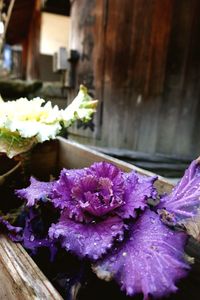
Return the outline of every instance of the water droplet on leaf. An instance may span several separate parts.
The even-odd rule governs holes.
[[[111,229],[114,230],[118,229],[118,226],[117,225],[113,225],[112,224]]]
[[[123,236],[121,235],[117,238],[117,242],[118,240],[119,242],[123,241]]]
[[[70,248],[70,244],[68,243],[67,243],[64,245],[66,246],[64,247],[69,249]]]
[[[111,257],[110,260],[110,262],[114,262],[116,260],[115,257]]]
[[[35,238],[34,235],[31,235],[30,237],[30,241],[33,242]]]
[[[133,293],[133,288],[131,287],[127,287],[127,293],[130,295],[134,294]]]
[[[155,218],[151,217],[150,216],[150,220],[153,225],[155,222]]]
[[[93,259],[97,260],[98,259],[98,255],[94,254],[93,257]]]

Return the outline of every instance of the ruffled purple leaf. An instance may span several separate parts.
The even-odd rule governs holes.
[[[51,198],[53,203],[56,208],[65,209],[66,215],[68,212],[68,217],[77,221],[86,221],[87,219],[77,200],[72,194],[73,188],[74,188],[78,185],[80,178],[84,177],[86,175],[84,169],[82,170],[76,169],[78,170],[71,170],[63,169],[61,172],[59,180],[56,182],[54,186],[52,191]]]
[[[123,172],[118,168],[110,163],[102,162],[92,164],[87,170],[88,177],[95,178],[97,182],[96,186],[91,195],[90,193],[85,194],[85,200],[87,201],[82,200],[83,205],[85,210],[93,215],[98,216],[103,216],[119,207],[124,204],[124,185]]]
[[[115,166],[109,163],[105,162],[98,162],[100,163],[95,163],[86,169],[87,175],[86,177],[81,179],[79,185],[73,190],[73,194],[77,200],[78,199],[81,206],[83,210],[91,215],[96,217],[100,217],[105,215],[113,211],[124,203],[123,199],[124,189],[124,185],[123,174],[121,170]]]
[[[62,209],[67,207],[71,207],[70,202],[74,202],[71,198],[71,192],[74,186],[76,186],[77,179],[84,176],[85,172],[83,168],[82,170],[76,169],[69,170],[67,169],[63,169],[60,174],[59,180],[55,183],[52,193],[52,199],[54,206],[59,208]]]
[[[178,288],[174,285],[178,280],[186,275],[189,268],[184,259],[184,247],[186,240],[186,235],[181,232],[177,232],[173,231],[161,222],[158,215],[151,211],[146,211],[130,229],[129,238],[125,241],[109,255],[107,255],[104,259],[99,261],[94,268],[95,271],[100,278],[107,280],[114,278],[120,285],[122,289],[126,291],[127,295],[132,296],[139,293],[144,293],[144,299],[148,299],[149,295],[150,295],[156,298],[165,296],[171,292],[175,292]]]
[[[51,197],[55,206],[64,209],[69,218],[81,222],[90,222],[93,217],[101,217],[111,212],[120,206],[124,204],[124,183],[123,174],[121,170],[112,164],[103,162],[93,164],[91,167],[80,170],[63,170],[59,179],[54,186]]]
[[[135,217],[136,215],[136,209],[139,209],[144,210],[144,208],[148,205],[147,202],[148,198],[156,199],[157,195],[157,193],[156,189],[153,184],[157,178],[157,176],[149,177],[141,175],[133,171],[131,173],[127,174],[124,175],[125,179],[125,187],[124,200],[125,204],[119,208],[117,212],[122,218],[126,218]]]
[[[100,217],[105,215],[112,211],[123,204],[123,196],[120,197],[116,196],[113,190],[113,185],[112,181],[108,178],[104,178],[102,177],[98,178],[92,175],[88,175],[80,179],[79,183],[72,191],[72,196],[79,204],[81,208],[84,212],[96,217]]]
[[[21,242],[22,240],[22,228],[20,227],[15,226],[11,225],[8,221],[3,219],[3,217],[0,217],[0,231],[6,233],[12,241],[17,242]]]
[[[104,161],[102,162],[98,162],[93,164],[87,169],[87,173],[91,175],[98,176],[96,177],[108,178],[112,181],[114,185],[113,187],[115,192],[117,193],[117,190],[121,195],[123,184],[123,176],[122,178],[123,173],[119,168],[112,164]]]
[[[61,216],[60,221],[56,224],[52,224],[49,230],[49,235],[52,240],[56,240],[59,239],[63,248],[81,257],[87,257],[93,260],[95,260],[102,256],[108,249],[112,247],[113,242],[116,237],[120,240],[123,240],[124,225],[122,220],[118,216],[110,217],[106,219],[97,223],[93,222],[85,224],[75,222],[69,219],[67,214],[64,211]]]
[[[30,207],[34,206],[38,201],[47,201],[49,196],[51,193],[55,182],[41,182],[37,180],[33,177],[30,178],[30,183],[31,183],[29,187],[18,190],[16,190],[16,194],[21,198],[26,200],[27,202],[26,206]]]
[[[170,225],[175,225],[183,223],[188,220],[193,218],[199,214],[200,202],[200,166],[199,161],[195,160],[191,164],[178,184],[176,185],[171,194],[163,196],[160,203],[158,207],[158,211],[160,215],[163,222]]]

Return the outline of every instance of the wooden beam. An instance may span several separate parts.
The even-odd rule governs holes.
[[[36,0],[35,3],[34,9],[30,26],[29,32],[26,41],[24,41],[26,44],[26,49],[27,53],[25,55],[26,60],[27,58],[26,71],[26,79],[38,79],[39,77],[39,65],[40,45],[40,39],[41,19],[41,0]]]
[[[16,0],[11,0],[10,4],[9,5],[6,17],[6,21],[4,25],[4,32],[2,38],[2,42],[0,44],[0,53],[1,53],[5,39],[6,34],[8,26],[10,19],[13,9],[14,5]]]

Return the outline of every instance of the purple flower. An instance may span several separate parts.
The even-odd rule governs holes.
[[[55,184],[51,195],[54,205],[63,209],[59,222],[50,227],[49,234],[52,239],[59,239],[63,247],[81,257],[87,257],[91,259],[96,260],[104,254],[111,248],[115,240],[123,240],[124,229],[125,229],[124,219],[136,216],[136,209],[144,209],[147,205],[147,201],[148,197],[155,197],[156,193],[153,184],[157,177],[149,178],[140,176],[134,172],[128,174],[124,173],[112,164],[103,162],[93,164],[90,168],[86,168],[81,171],[79,170],[63,170],[59,180]]]

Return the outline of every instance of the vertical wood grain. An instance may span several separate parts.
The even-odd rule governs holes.
[[[77,49],[84,55],[83,42],[90,32],[93,43],[92,54],[86,64],[81,60],[77,67],[77,78],[83,79],[92,74],[93,82],[92,88],[94,96],[101,99],[100,116],[96,124],[98,135],[73,131],[77,134],[86,135],[93,138],[92,143],[103,146],[125,148],[151,153],[175,154],[181,156],[197,156],[200,151],[200,145],[198,134],[200,128],[199,113],[200,107],[199,103],[200,95],[200,23],[198,13],[200,9],[200,2],[196,0],[115,0],[103,0],[89,1],[75,0],[72,5],[73,37],[76,42]],[[87,20],[92,14],[94,22],[92,26],[86,25],[83,20]]]
[[[36,79],[40,77],[39,74],[39,65],[40,45],[40,38],[41,18],[41,0],[35,0],[33,13],[32,18],[30,24],[29,33],[27,37],[28,40],[27,45],[27,56],[27,63],[26,70],[27,78],[25,79]]]

